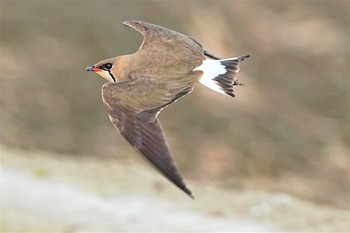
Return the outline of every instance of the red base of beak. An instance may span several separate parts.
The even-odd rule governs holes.
[[[102,70],[93,66],[90,66],[86,67],[85,71],[89,71],[96,72],[102,71]]]

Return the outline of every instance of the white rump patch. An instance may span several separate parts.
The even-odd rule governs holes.
[[[205,59],[202,64],[194,69],[194,71],[197,70],[203,71],[203,75],[199,81],[202,84],[211,89],[220,93],[225,94],[225,92],[218,86],[217,82],[213,79],[218,76],[226,73],[227,71],[224,65],[221,64],[220,60]]]

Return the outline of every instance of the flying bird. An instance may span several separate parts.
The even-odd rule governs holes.
[[[159,113],[165,108],[193,90],[194,86],[198,82],[217,92],[234,97],[233,87],[241,84],[236,78],[239,68],[239,63],[250,56],[249,55],[225,59],[221,59],[207,52],[200,43],[189,37],[178,32],[150,23],[139,21],[129,20],[122,23],[143,35],[143,41],[135,53],[107,59],[86,68],[86,71],[93,71],[109,81],[102,86],[102,98],[111,121],[116,128],[133,147],[153,165],[160,172],[168,179],[186,193],[193,198],[192,192],[188,189],[181,176],[171,155],[158,118]]]

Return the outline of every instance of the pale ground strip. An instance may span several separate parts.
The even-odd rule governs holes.
[[[64,232],[87,231],[175,231],[180,232],[189,231],[232,232],[300,231],[322,231],[345,232],[349,230],[349,212],[326,206],[318,205],[301,200],[286,194],[261,192],[257,190],[235,191],[223,190],[203,184],[194,185],[195,181],[186,179],[195,193],[196,199],[192,200],[175,188],[147,165],[132,161],[107,161],[92,157],[78,158],[41,152],[28,152],[0,147],[1,151],[1,231],[54,231]]]

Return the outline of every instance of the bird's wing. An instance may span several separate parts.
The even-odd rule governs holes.
[[[205,58],[204,53],[203,47],[197,42],[191,38],[187,36],[172,30],[156,25],[141,21],[130,20],[122,22],[123,24],[139,32],[143,35],[143,40],[138,50],[139,53],[146,52],[148,56],[153,53],[160,55],[160,51],[164,56],[164,60],[166,57],[169,61],[172,57],[178,60],[182,60],[187,62],[193,64],[194,67],[199,66]],[[158,62],[162,62],[161,60]]]
[[[104,101],[110,104],[112,103],[117,104],[129,111],[133,112],[146,121],[150,122],[154,121],[162,109],[169,105],[181,97],[192,91],[193,87],[203,73],[200,71],[193,71],[186,75],[169,79],[157,77],[153,77],[133,76],[131,80],[116,83],[114,82],[106,83],[102,88],[102,94]]]
[[[128,20],[123,22],[124,25],[133,29],[137,31],[143,35],[143,40],[139,48],[140,49],[141,49],[146,45],[150,43],[155,36],[155,34],[160,34],[163,30],[155,25],[140,21]]]
[[[106,83],[102,88],[102,95],[103,101],[106,106],[109,116],[112,122],[119,131],[134,148],[142,155],[167,178],[186,193],[192,197],[191,192],[186,186],[176,167],[169,150],[159,122],[157,116],[162,109],[173,102],[177,99],[187,94],[193,89],[191,85],[175,92],[176,88],[174,88],[169,91],[169,87],[165,88],[162,83],[145,78],[138,78],[140,79],[115,83]]]

